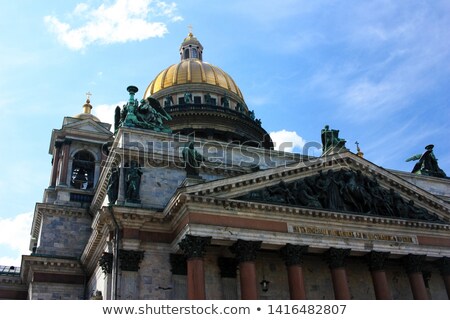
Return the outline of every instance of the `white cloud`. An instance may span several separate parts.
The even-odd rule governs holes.
[[[0,264],[5,265],[9,265],[20,266],[21,256],[23,254],[29,254],[30,233],[33,215],[31,211],[30,213],[23,213],[11,218],[0,218],[0,244],[5,246],[16,254],[15,257],[0,255]]]
[[[295,148],[298,151],[303,148],[305,144],[305,140],[294,131],[288,131],[284,129],[282,130],[269,133],[274,143],[275,150],[287,152],[293,152]]]
[[[98,105],[93,107],[93,114],[99,118],[102,122],[106,122],[107,123],[112,124],[111,130],[113,131],[114,129],[114,120],[115,110],[117,106],[121,107],[121,109],[125,103],[126,105],[126,101],[121,101],[116,104],[104,104]]]
[[[45,16],[44,20],[49,30],[56,35],[59,41],[68,47],[73,50],[82,50],[92,43],[110,44],[115,43],[122,43],[130,41],[141,41],[150,38],[163,36],[168,32],[166,24],[162,22],[149,21],[151,17],[156,17],[166,19],[173,22],[182,20],[182,17],[177,14],[177,7],[175,3],[167,3],[163,1],[145,0],[116,0],[112,5],[102,4],[96,8],[90,8],[88,4],[84,3],[78,4],[73,11],[71,16],[73,20],[83,20],[81,26],[76,27],[66,22],[62,22],[55,16]]]

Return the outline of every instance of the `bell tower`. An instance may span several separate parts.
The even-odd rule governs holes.
[[[45,189],[43,201],[36,204],[31,231],[30,249],[32,254],[24,257],[22,265],[25,271],[26,281],[34,289],[28,292],[29,299],[84,299],[84,272],[79,260],[89,238],[91,230],[92,217],[88,211],[88,207],[93,197],[107,152],[107,146],[113,141],[113,134],[110,130],[111,125],[103,122],[91,113],[92,107],[89,94],[88,92],[86,101],[82,107],[82,113],[64,118],[61,129],[54,129],[51,134],[49,153],[53,156],[49,187]],[[63,283],[70,283],[71,287],[65,293],[58,291],[54,278]],[[58,268],[49,272],[45,265],[58,265]]]

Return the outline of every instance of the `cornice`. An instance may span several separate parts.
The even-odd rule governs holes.
[[[390,172],[356,156],[349,152],[318,158],[295,163],[242,176],[231,178],[224,180],[213,181],[198,185],[192,186],[180,191],[195,195],[220,197],[237,197],[246,194],[249,190],[253,190],[276,184],[282,180],[287,183],[294,181],[297,179],[315,174],[321,170],[326,171],[335,167],[340,168],[350,168],[355,169],[367,174],[376,176],[379,183],[387,188],[394,188],[408,198],[413,198],[418,203],[438,214],[441,219],[450,223],[450,205],[438,197],[433,195]]]
[[[301,207],[285,206],[285,205],[226,199],[204,196],[183,194],[173,206],[174,210],[182,207],[182,204],[200,204],[204,211],[208,211],[208,207],[215,207],[214,212],[221,211],[224,213],[239,212],[241,218],[245,212],[258,213],[262,215],[273,219],[275,214],[281,214],[277,217],[286,217],[290,216],[314,218],[319,219],[325,219],[328,221],[335,221],[342,224],[347,222],[374,225],[382,225],[403,227],[430,230],[450,231],[450,225],[446,224],[415,220],[399,219],[342,212],[337,212],[325,209],[320,209]],[[169,215],[173,216],[178,212],[174,211]],[[201,207],[196,207],[197,210]]]

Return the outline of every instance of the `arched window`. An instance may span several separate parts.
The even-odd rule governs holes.
[[[185,49],[184,52],[184,59],[189,59],[189,49]]]
[[[198,58],[198,54],[197,49],[193,48],[192,51],[192,58]]]
[[[72,187],[85,190],[93,188],[95,165],[95,159],[93,155],[89,152],[85,151],[80,151],[75,154],[73,161],[72,167],[71,184]]]

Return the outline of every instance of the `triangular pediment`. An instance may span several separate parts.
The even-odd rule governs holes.
[[[450,222],[449,205],[441,199],[401,178],[397,175],[349,152],[339,154],[323,157],[284,166],[242,175],[241,176],[214,181],[183,188],[180,192],[191,195],[250,202],[274,204],[282,206],[305,207],[314,210],[323,210],[363,215],[380,216],[397,219],[411,219],[434,222]]]
[[[83,120],[72,122],[68,124],[64,125],[64,129],[67,130],[81,131],[85,132],[94,133],[108,134],[112,135],[112,132],[105,126],[91,119],[86,119],[84,120]]]

